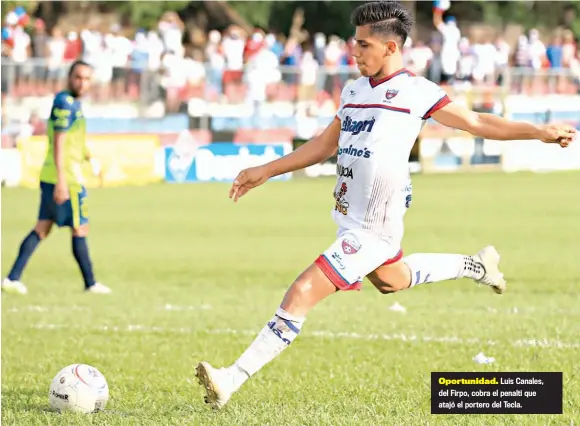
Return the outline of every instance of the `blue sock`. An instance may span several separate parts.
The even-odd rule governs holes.
[[[72,241],[72,248],[74,256],[78,264],[84,279],[85,284],[85,288],[90,287],[96,283],[93,273],[92,264],[90,259],[88,247],[87,242],[85,237],[77,237],[73,236]]]
[[[22,242],[20,247],[18,256],[7,278],[12,281],[19,281],[25,267],[31,256],[40,242],[41,239],[34,229]]]

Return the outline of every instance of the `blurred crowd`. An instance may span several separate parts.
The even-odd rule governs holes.
[[[319,33],[300,38],[256,29],[248,32],[237,26],[232,26],[221,32],[214,30],[202,35],[187,31],[184,24],[176,13],[166,13],[155,28],[134,30],[114,24],[104,28],[91,27],[65,31],[57,26],[49,29],[41,19],[32,19],[25,27],[11,14],[7,15],[2,34],[2,92],[18,96],[37,95],[58,91],[64,87],[68,63],[80,57],[95,67],[94,99],[139,99],[147,101],[162,99],[170,110],[177,108],[181,101],[194,97],[226,102],[262,102],[273,97],[282,100],[312,100],[325,96],[333,98],[347,80],[358,75],[351,53],[354,41]],[[516,44],[511,45],[500,36],[485,35],[471,39],[463,35],[455,19],[438,20],[434,17],[434,30],[429,40],[408,40],[404,47],[404,56],[407,68],[437,83],[492,85],[502,84],[506,69],[515,67],[520,70],[510,83],[520,91],[525,89],[527,72],[564,73],[569,77],[541,77],[551,92],[578,93],[580,89],[580,50],[574,34],[566,29],[542,36],[535,28],[520,36]]]

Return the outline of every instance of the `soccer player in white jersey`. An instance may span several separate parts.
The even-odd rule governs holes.
[[[215,408],[222,408],[243,383],[288,347],[298,335],[310,310],[325,298],[339,290],[345,291],[359,289],[365,275],[384,294],[424,284],[465,277],[490,287],[497,293],[503,293],[506,285],[499,267],[499,253],[489,245],[473,255],[431,253],[417,253],[402,258],[403,217],[411,202],[411,185],[408,163],[410,151],[426,119],[430,117],[447,126],[464,130],[481,137],[497,140],[516,140],[537,139],[565,147],[575,139],[575,129],[568,126],[539,126],[518,122],[511,122],[491,114],[477,114],[453,103],[438,86],[403,69],[401,51],[412,25],[410,14],[396,2],[372,2],[356,7],[351,19],[356,28],[354,56],[362,77],[344,88],[337,116],[323,133],[287,156],[262,166],[246,169],[238,175],[230,191],[230,197],[236,201],[250,190],[266,182],[269,178],[322,162],[338,152],[337,183],[334,191],[335,203],[333,215],[338,227],[337,240],[297,278],[287,292],[275,314],[244,353],[230,367],[217,369],[206,362],[199,363],[196,373],[207,394],[204,400]]]

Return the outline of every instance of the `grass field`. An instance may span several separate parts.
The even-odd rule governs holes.
[[[508,281],[508,291],[503,297],[465,280],[426,285],[394,295],[380,295],[367,281],[361,292],[334,295],[313,311],[295,344],[251,379],[222,412],[212,412],[202,401],[202,390],[194,379],[194,368],[201,359],[218,366],[233,362],[273,314],[290,282],[334,240],[335,227],[330,218],[332,179],[268,184],[235,204],[227,198],[228,185],[210,184],[92,190],[90,201],[92,228],[90,244],[98,279],[115,290],[113,295],[84,295],[80,275],[70,253],[69,232],[59,230],[37,250],[23,278],[30,292],[27,296],[2,295],[2,425],[38,425],[85,424],[116,425],[440,425],[569,425],[580,420],[580,173],[415,176],[414,203],[406,219],[405,252],[475,252],[488,242],[496,245],[502,254],[502,265]],[[560,416],[436,416],[430,414],[430,375],[432,371],[564,371],[564,414]],[[61,415],[48,411],[48,386],[55,373],[66,365],[79,362],[94,365],[108,377],[111,395],[106,412],[88,416]],[[6,275],[20,242],[35,220],[38,192],[22,189],[2,190],[2,273]],[[493,365],[478,365],[471,359],[480,351],[497,359]],[[408,309],[405,314],[388,309],[396,301]]]

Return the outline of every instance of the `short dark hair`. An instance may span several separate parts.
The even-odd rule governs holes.
[[[401,46],[406,42],[413,25],[413,20],[409,11],[396,1],[373,1],[358,6],[353,12],[351,16],[351,24],[354,26],[362,26],[369,25],[372,33],[384,36],[391,35],[395,35],[401,39]]]
[[[68,76],[71,77],[76,67],[81,66],[86,66],[92,69],[93,68],[88,62],[81,60],[77,60],[71,64],[69,71]]]

